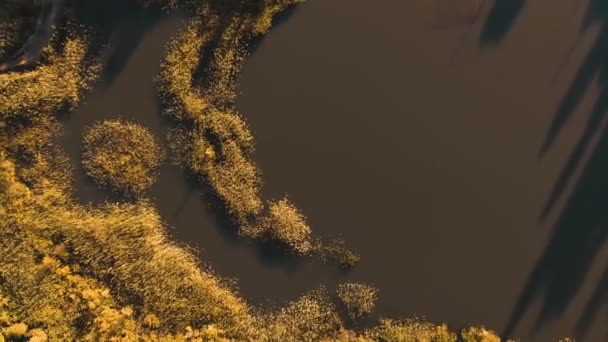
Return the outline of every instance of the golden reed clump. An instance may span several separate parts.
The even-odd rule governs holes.
[[[373,311],[377,298],[378,289],[375,288],[369,285],[357,283],[345,283],[339,285],[337,291],[337,295],[340,300],[345,306],[348,314],[351,320],[355,320],[364,317]]]
[[[163,158],[163,152],[150,131],[144,127],[134,123],[117,120],[107,120],[94,125],[85,132],[83,140],[83,157],[82,164],[87,174],[100,185],[130,196],[140,197],[155,181],[158,168]]]
[[[268,216],[263,220],[263,231],[267,233],[270,237],[287,245],[294,250],[301,254],[307,254],[311,252],[313,248],[311,237],[311,228],[306,224],[304,216],[286,198],[279,201],[270,203]]]

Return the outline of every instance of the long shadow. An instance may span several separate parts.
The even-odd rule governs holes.
[[[541,308],[535,320],[534,331],[539,329],[550,320],[563,314],[582,286],[596,257],[606,242],[608,233],[608,134],[606,126],[608,107],[608,3],[602,0],[591,0],[582,27],[582,33],[594,22],[598,21],[601,26],[595,42],[577,73],[575,79],[556,110],[554,118],[538,156],[542,157],[555,141],[561,129],[572,115],[593,81],[597,81],[599,92],[591,111],[585,128],[560,175],[539,218],[540,223],[545,220],[559,199],[564,196],[566,185],[574,181],[574,187],[556,221],[553,227],[550,240],[544,252],[532,271],[512,312],[503,336],[510,336],[533,302],[541,300]],[[577,325],[574,338],[581,338],[586,334],[602,303],[608,297],[608,268],[595,289]],[[573,181],[574,171],[582,169],[581,176]],[[589,160],[585,165],[581,165],[585,154],[589,154]],[[597,141],[597,145],[593,146],[593,141]]]
[[[552,318],[556,318],[564,312],[581,287],[596,256],[606,241],[608,222],[608,176],[608,136],[604,130],[602,139],[593,152],[593,156],[583,172],[557,221],[546,249],[531,274],[515,306],[503,335],[510,336],[516,326],[534,301],[540,299],[542,306],[535,323],[536,330]],[[578,330],[577,334],[581,335],[586,331]],[[596,297],[603,297],[605,293],[596,295]],[[588,322],[593,317],[589,317],[584,320]],[[584,323],[581,327],[588,327]]]
[[[500,43],[511,29],[517,18],[521,12],[525,4],[525,0],[494,0],[494,5],[490,10],[480,34],[479,43],[482,48],[492,44]]]
[[[599,76],[600,92],[591,112],[582,135],[557,181],[546,205],[542,212],[540,219],[544,221],[565,189],[566,185],[576,170],[594,138],[597,134],[601,124],[605,118],[608,105],[608,28],[602,31],[583,66],[579,69],[577,76],[558,109],[544,143],[539,153],[539,157],[543,157],[554,142],[562,128],[571,116],[595,77]]]
[[[600,0],[593,0],[590,4],[590,8],[583,22],[581,33],[584,33],[594,21],[601,21],[602,28],[595,42],[581,67],[579,69],[571,86],[559,106],[557,110],[544,142],[539,152],[539,158],[542,158],[553,144],[557,138],[562,129],[571,117],[576,107],[582,100],[586,92],[591,85],[595,77],[599,75],[602,86],[602,93],[605,89],[604,84],[608,81],[606,74],[608,70],[608,31],[606,19],[608,19],[608,2],[603,2]],[[585,133],[585,137],[594,133],[593,129],[597,125],[591,125],[591,122],[600,118],[603,113],[598,108],[591,113],[592,117]],[[603,93],[600,98],[605,97]]]
[[[72,10],[79,21],[89,29],[92,34],[93,42],[89,54],[99,55],[114,34],[120,29],[120,36],[114,39],[115,46],[110,46],[109,54],[104,62],[102,81],[106,87],[111,86],[127,63],[146,33],[160,23],[162,19],[167,17],[166,13],[156,5],[145,9],[135,0],[105,0],[103,1],[75,1]]]
[[[577,335],[583,336],[589,329],[595,317],[597,316],[602,305],[604,305],[608,299],[608,267],[603,272],[601,279],[598,284],[591,297],[576,327],[576,331]]]

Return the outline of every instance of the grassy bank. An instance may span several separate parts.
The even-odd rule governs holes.
[[[7,337],[27,324],[24,334],[43,333],[53,339],[109,340],[113,338],[128,341],[143,339],[185,340],[189,336],[218,339],[264,341],[375,341],[420,338],[419,340],[456,341],[456,335],[448,332],[447,327],[414,321],[384,321],[376,328],[359,333],[347,330],[326,291],[314,291],[284,308],[274,312],[260,312],[252,308],[219,277],[201,266],[193,255],[168,239],[162,221],[153,207],[143,201],[133,204],[111,204],[93,209],[74,204],[65,192],[50,178],[40,177],[38,186],[34,190],[19,181],[19,168],[2,153],[0,157],[0,188],[1,192],[0,251],[4,257],[0,262],[2,309],[0,324]]]

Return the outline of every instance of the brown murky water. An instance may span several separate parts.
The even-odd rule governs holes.
[[[473,321],[527,340],[544,341],[586,333],[585,342],[606,340],[603,273],[608,252],[604,246],[608,209],[604,203],[608,194],[608,145],[600,129],[608,103],[604,80],[608,61],[608,34],[602,23],[607,10],[600,1],[550,0],[487,2],[474,22],[458,21],[447,26],[436,25],[437,4],[430,1],[375,0],[309,0],[271,33],[248,60],[241,79],[239,106],[255,132],[257,147],[255,157],[264,174],[266,196],[277,198],[287,193],[319,235],[339,234],[362,255],[362,263],[346,274],[330,265],[273,257],[254,245],[235,239],[220,214],[177,168],[165,166],[151,193],[175,237],[201,250],[201,258],[223,276],[238,278],[242,294],[254,303],[294,298],[321,282],[331,288],[345,279],[371,282],[382,290],[377,313],[391,316],[420,315],[458,327]],[[146,124],[161,140],[167,127],[160,114],[152,77],[158,73],[164,44],[180,27],[179,19],[134,13],[115,25],[113,44],[105,57],[110,74],[67,120],[65,134],[59,141],[77,161],[83,127],[101,119],[120,116]],[[539,219],[571,155],[581,156],[554,207],[545,220]],[[80,174],[77,178],[78,197],[85,202],[106,199]],[[538,156],[555,117],[568,119],[546,153]],[[590,136],[588,145],[576,150],[582,137]],[[586,17],[591,21],[590,29],[580,32]],[[514,311],[522,318],[518,325],[510,317]]]

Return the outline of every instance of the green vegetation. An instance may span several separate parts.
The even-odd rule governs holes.
[[[338,297],[345,306],[348,314],[351,320],[357,320],[367,315],[373,311],[377,298],[378,289],[368,285],[355,283],[346,283],[338,285],[337,293]]]
[[[154,183],[157,169],[162,161],[163,155],[162,151],[156,142],[152,134],[146,128],[133,123],[116,120],[108,120],[94,125],[85,133],[83,141],[83,165],[88,175],[100,185],[125,194],[140,197]]]
[[[73,201],[69,160],[52,143],[60,127],[53,114],[60,108],[76,105],[100,70],[93,61],[85,58],[87,37],[69,29],[61,35],[64,39],[48,48],[42,65],[35,70],[0,75],[0,253],[0,340],[27,339],[31,341],[333,341],[456,341],[457,337],[483,340],[478,336],[493,336],[491,332],[466,330],[459,334],[449,332],[447,327],[414,320],[383,320],[374,328],[360,332],[347,330],[325,290],[319,288],[278,310],[261,311],[248,305],[229,284],[200,264],[191,251],[170,240],[163,222],[155,208],[145,200],[129,203],[110,203],[95,207],[83,206]],[[359,258],[340,243],[311,243],[310,231],[301,213],[286,200],[271,202],[265,208],[259,194],[260,184],[259,172],[248,156],[253,148],[252,137],[241,116],[235,113],[231,103],[234,98],[234,77],[240,66],[245,38],[263,33],[270,27],[271,16],[297,1],[265,0],[247,11],[246,1],[234,1],[235,9],[218,11],[215,3],[202,1],[197,17],[170,47],[161,77],[168,113],[181,122],[182,127],[174,132],[172,144],[180,161],[214,188],[246,236],[272,238],[282,241],[301,254],[315,249],[325,256],[343,260],[343,264],[352,264]],[[85,138],[88,164],[95,177],[137,190],[146,189],[156,161],[146,156],[155,145],[146,131],[129,123],[107,122],[95,127],[109,127],[109,133],[92,129]],[[195,81],[194,76],[204,47],[212,43],[214,47],[205,82]],[[135,136],[129,142],[134,151],[118,148],[119,154],[110,154],[109,144],[122,145],[125,131]],[[13,46],[12,35],[0,35],[0,58]],[[111,157],[133,152],[126,170]],[[366,296],[355,313],[371,311],[369,290]],[[17,32],[22,23],[11,22],[7,29]]]

